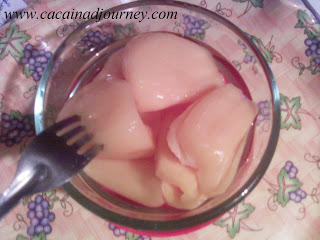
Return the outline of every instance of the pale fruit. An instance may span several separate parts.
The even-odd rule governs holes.
[[[114,53],[108,58],[106,62],[102,67],[101,71],[95,76],[94,81],[106,81],[108,82],[113,80],[114,79],[119,79],[117,80],[124,79],[124,77],[122,71],[123,50],[123,49],[120,50]]]
[[[162,118],[163,120],[163,115],[162,111],[158,111],[156,112],[148,112],[140,113],[141,118],[144,123],[145,124],[150,127],[150,128],[152,131],[154,137],[156,138],[158,135],[161,124]]]
[[[246,134],[245,136],[240,142],[238,146],[236,151],[229,168],[225,175],[219,184],[215,189],[215,190],[210,193],[210,196],[216,196],[224,193],[229,187],[235,178],[236,174],[238,170],[240,161],[243,153],[244,148],[246,144],[248,135]]]
[[[108,189],[116,193],[140,204],[150,207],[159,207],[163,205],[164,201],[162,196],[161,183],[159,179],[155,176],[154,161],[151,159],[123,160],[103,159],[97,158],[92,161],[85,167],[84,172],[93,179]]]
[[[189,166],[195,169],[197,173],[199,187],[199,191],[207,196],[211,196],[215,193],[220,193],[219,186],[226,176],[232,165],[234,156],[241,141],[250,128],[255,117],[257,115],[258,109],[255,103],[243,96],[242,91],[231,84],[227,85],[212,91],[200,98],[176,119],[172,123],[167,137],[168,143],[171,150],[178,158],[182,164]]]
[[[129,41],[124,50],[123,61],[123,72],[125,79],[132,84],[137,106],[139,112],[157,111],[180,103],[191,101],[207,90],[223,85],[224,81],[223,77],[216,67],[214,60],[210,52],[203,47],[187,39],[168,33],[146,33],[138,36]]]
[[[181,164],[174,154],[171,151],[168,146],[166,137],[171,123],[182,111],[177,109],[165,112],[165,116],[160,129],[157,146],[155,158],[156,162],[156,175],[163,181],[162,186],[163,197],[168,205],[181,209],[191,209],[197,207],[203,203],[206,199],[206,197],[200,194],[198,188],[198,182],[197,177],[195,171],[188,167]]]
[[[59,115],[58,120],[77,114],[81,116],[81,123],[86,127],[87,131],[93,133],[95,143],[104,145],[104,149],[99,156],[112,159],[133,159],[151,156],[154,150],[154,140],[150,128],[143,123],[137,111],[130,85],[126,81],[120,80],[116,80],[111,82],[98,81],[94,81],[80,89],[65,105]]]

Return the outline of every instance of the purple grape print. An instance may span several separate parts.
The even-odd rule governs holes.
[[[39,225],[35,226],[35,234],[38,235],[42,232],[43,232],[43,226],[42,225]]]
[[[127,232],[124,230],[119,228],[113,224],[111,223],[109,223],[109,229],[112,231],[114,236],[119,237],[122,235],[126,235]]]
[[[296,197],[297,196],[295,192],[290,192],[289,195],[290,200],[294,201],[294,200]]]
[[[27,233],[29,236],[33,236],[35,234],[35,230],[33,226],[30,226],[29,228],[28,226]]]
[[[293,191],[289,192],[289,199],[292,201],[296,203],[300,203],[303,199],[305,199],[307,195],[305,191],[300,188],[299,188],[295,191]],[[298,173],[298,169],[296,168],[292,162],[293,161],[287,161],[285,164],[285,166],[283,168],[289,176],[290,179],[295,179]]]
[[[294,192],[290,192],[289,195],[290,200],[296,202],[294,203],[299,203],[304,199],[305,199],[307,195],[305,191],[304,191],[299,188],[299,189]]]
[[[320,55],[320,42],[319,38],[315,36],[315,37],[311,38],[313,39],[307,38],[304,43],[307,47],[306,51],[305,52],[306,56],[310,56],[314,59],[317,59]]]
[[[36,194],[32,197],[27,197],[22,199],[22,204],[27,207],[27,211],[23,214],[17,213],[17,221],[13,225],[14,230],[17,231],[21,229],[21,224],[25,225],[25,234],[20,234],[14,239],[29,240],[43,240],[48,239],[47,235],[53,232],[52,223],[55,219],[55,213],[50,211],[55,207],[56,203],[64,209],[63,216],[68,217],[73,213],[73,207],[71,203],[67,200],[69,195],[65,193],[64,195],[60,196],[58,195],[56,190],[52,190]],[[27,219],[23,218],[26,214]]]
[[[244,58],[243,62],[247,64],[248,63],[252,62],[253,60],[253,56],[252,56],[248,54],[246,54]]]
[[[112,230],[115,228],[115,225],[111,223],[109,223],[109,229]]]
[[[112,232],[114,236],[119,237],[122,235],[126,235],[127,231],[124,230],[119,228],[112,223],[109,223],[109,228]]]
[[[307,194],[307,192],[303,188],[303,184],[299,178],[299,168],[290,160],[285,162],[282,168],[281,168],[277,177],[277,184],[273,183],[269,180],[264,177],[264,181],[269,185],[268,192],[272,194],[267,201],[267,205],[270,211],[276,211],[280,205],[283,209],[289,204],[293,205],[297,211],[298,216],[295,218],[300,221],[306,217],[307,209],[305,204],[306,203],[302,201],[308,197],[310,197],[315,203],[319,203],[318,195],[316,196],[320,183],[317,188],[313,188],[312,192]]]
[[[54,221],[55,219],[55,214],[52,212],[50,212],[48,218],[50,222]]]
[[[113,33],[102,32],[97,30],[98,31],[90,31],[79,41],[77,45],[79,49],[88,50],[89,48],[91,52],[92,47],[95,51],[98,51],[109,45],[113,42],[115,41],[115,37]]]
[[[319,38],[315,36],[315,37],[311,38],[313,39],[307,38],[304,43],[307,47],[306,52],[305,50],[305,55],[309,57],[311,57],[311,63],[312,61],[315,65],[320,67],[320,42]]]
[[[203,40],[205,35],[205,30],[209,28],[211,26],[206,21],[202,20],[190,15],[183,15],[183,23],[185,27],[184,28],[184,35],[188,37],[194,37],[198,39]]]
[[[0,143],[4,143],[7,147],[11,147],[15,145],[15,144],[19,144],[25,137],[31,137],[35,135],[35,131],[34,126],[33,119],[30,115],[23,116],[18,112],[11,111],[10,115],[6,113],[2,113],[1,115],[0,132]]]
[[[320,71],[320,38],[318,34],[307,34],[308,38],[304,40],[304,44],[306,47],[305,54],[309,59],[310,63],[308,65],[300,61],[300,57],[296,56],[291,60],[291,64],[297,69],[300,70],[298,75],[302,75],[306,69],[307,70],[310,71],[312,75],[318,74]],[[305,33],[309,31],[306,27],[305,32]]]
[[[124,229],[120,229],[120,234],[122,235],[126,235],[126,231]]]
[[[127,238],[125,239],[129,239],[133,238],[137,240],[151,240],[151,238],[147,236],[141,236],[128,232],[127,231],[116,226],[112,223],[109,223],[109,228],[112,232],[115,237],[119,237],[124,236]]]
[[[260,123],[266,120],[269,120],[270,118],[271,111],[270,104],[268,100],[264,101],[262,101],[258,103],[258,106],[259,110],[258,115],[256,120],[256,124],[259,125],[260,125]]]
[[[43,227],[43,229],[45,234],[50,234],[52,232],[52,228],[50,224],[46,225]]]
[[[118,237],[122,234],[120,234],[120,229],[116,227],[116,228],[113,229],[113,234],[117,237]]]
[[[296,173],[297,175],[298,169],[293,165],[292,161],[287,161],[283,169],[289,174],[290,178],[296,178]]]
[[[239,39],[238,41],[238,45],[243,49],[245,49],[243,50],[247,49],[247,47],[242,40]],[[250,36],[250,35],[249,34],[249,36]]]
[[[246,44],[243,40],[239,39],[238,40],[237,42],[241,49],[244,54],[241,60],[233,60],[232,63],[238,71],[242,71],[241,70],[244,66],[248,67],[252,67],[251,68],[254,74],[257,74],[259,70],[256,66],[257,60],[257,59],[251,49]],[[272,63],[274,59],[277,63],[282,61],[282,56],[274,50],[275,46],[271,44],[272,38],[272,36],[268,44],[266,45],[258,38],[254,36],[247,33],[245,33],[257,47],[261,46],[258,48],[262,51],[266,61],[269,63]],[[259,119],[262,120],[264,119]]]
[[[27,206],[28,206],[28,210],[27,217],[28,217],[30,221],[30,225],[26,233],[30,236],[38,235],[43,232],[46,234],[48,234],[52,232],[52,228],[50,224],[55,218],[55,214],[49,210],[49,204],[47,200],[42,197],[42,195],[37,195],[34,201],[30,201]]]
[[[40,81],[41,78],[44,70],[45,70],[47,64],[51,58],[52,56],[52,52],[41,49],[39,50],[35,48],[31,44],[27,44],[25,47],[24,52],[23,50],[24,55],[20,60],[20,64],[24,66],[24,71],[27,77],[32,76],[33,80],[36,82]]]
[[[33,210],[34,210],[36,205],[35,201],[30,201],[28,204],[28,209]]]

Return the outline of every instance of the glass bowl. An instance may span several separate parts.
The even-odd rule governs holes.
[[[65,190],[78,202],[90,211],[107,220],[139,233],[154,235],[171,235],[193,230],[218,219],[224,213],[240,202],[254,189],[265,173],[274,154],[279,134],[280,124],[280,114],[279,93],[272,73],[262,54],[249,35],[221,16],[198,6],[181,2],[161,0],[143,0],[117,6],[104,12],[105,16],[108,17],[108,11],[112,13],[130,11],[135,12],[148,12],[148,16],[142,21],[138,19],[103,19],[99,21],[92,19],[83,23],[63,41],[50,60],[39,85],[35,103],[35,120],[37,133],[41,132],[55,122],[56,117],[67,99],[71,97],[77,89],[86,84],[81,69],[85,69],[117,50],[117,44],[129,37],[142,33],[156,31],[162,31],[171,32],[200,40],[217,51],[224,60],[233,64],[243,79],[254,102],[270,108],[270,115],[265,117],[264,122],[256,122],[252,132],[253,138],[249,154],[243,156],[242,163],[232,184],[224,194],[209,200],[195,210],[154,209],[138,205],[106,192],[91,179],[82,172],[64,186]],[[103,42],[88,44],[81,40],[92,31],[98,31],[108,37]],[[197,30],[189,30],[185,19],[188,15],[204,20],[205,24]],[[107,55],[102,56],[100,49],[106,50],[111,42],[115,43]],[[164,19],[152,19],[152,12]],[[173,17],[168,17],[168,12],[172,12]],[[248,62],[252,64],[244,64]]]

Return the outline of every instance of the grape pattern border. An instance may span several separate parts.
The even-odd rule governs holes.
[[[222,228],[226,227],[226,230],[230,238],[233,239],[240,231],[242,229],[249,231],[261,231],[262,229],[260,228],[256,229],[249,226],[245,221],[250,215],[254,212],[255,208],[252,204],[248,203],[246,203],[244,199],[238,205],[231,209],[227,212],[212,225],[217,226],[218,226]]]
[[[55,215],[54,210],[56,210],[56,204],[60,202],[60,206],[63,210],[63,216],[68,217],[72,216],[73,210],[73,206],[68,200],[69,195],[65,193],[61,196],[56,190],[51,190],[53,191],[43,192],[30,197],[24,198],[21,204],[28,209],[27,213],[18,213],[16,216],[17,220],[13,225],[13,229],[17,232],[22,230],[26,230],[26,234],[19,233],[16,237],[16,240],[46,240],[48,235],[52,233],[53,229],[49,223],[54,223],[55,219],[56,219]],[[27,223],[27,218],[30,218],[30,223]],[[38,229],[39,229],[36,233],[34,229]],[[39,206],[36,205],[43,205]]]
[[[259,49],[267,62],[270,63],[276,62],[277,63],[281,63],[283,59],[281,54],[275,51],[275,46],[272,42],[273,38],[273,34],[271,37],[268,43],[266,44],[263,43],[262,40],[255,36],[248,33],[245,33],[251,40]],[[251,65],[251,68],[254,74],[258,74],[258,70],[255,64],[257,63],[257,59],[254,56],[252,52],[248,47],[243,41],[239,39],[237,44],[241,47],[244,54],[243,60],[239,61],[237,60],[233,60],[232,63],[238,71],[242,71],[241,70],[244,64],[249,65]]]
[[[267,201],[267,205],[268,209],[274,212],[278,210],[279,206],[283,208],[290,204],[295,204],[299,207],[298,209],[298,216],[296,216],[296,220],[300,221],[304,219],[307,213],[307,209],[305,203],[306,199],[311,199],[315,204],[319,204],[320,192],[320,183],[315,186],[310,193],[304,190],[303,184],[298,176],[299,168],[291,161],[289,159],[279,171],[277,178],[277,183],[273,183],[265,177],[263,179],[269,186],[268,191],[271,195]],[[306,153],[304,160],[308,162],[315,162],[318,164],[319,159],[315,156],[313,156],[309,153]]]
[[[302,10],[297,10],[297,16],[298,22],[295,26],[295,28],[299,28],[304,29],[304,33],[307,37],[304,42],[307,48],[305,51],[305,55],[309,58],[309,63],[303,63],[298,55],[292,58],[291,63],[293,67],[299,70],[299,75],[305,74],[305,71],[309,71],[313,75],[317,75],[320,71],[320,38],[319,40],[320,34],[320,26],[307,12]]]

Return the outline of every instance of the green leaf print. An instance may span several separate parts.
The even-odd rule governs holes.
[[[289,195],[290,192],[294,192],[299,189],[302,184],[295,178],[290,178],[288,173],[283,169],[282,169],[278,177],[278,182],[280,189],[279,189],[277,198],[279,203],[283,206],[284,208],[289,201],[290,200]]]
[[[22,120],[23,117],[21,113],[22,112],[16,111],[11,110],[10,113],[10,119],[12,119],[16,118],[20,120]]]
[[[5,37],[0,38],[0,60],[2,60],[7,56],[10,54],[17,62],[19,62],[21,57],[23,57],[24,53],[23,54],[24,46],[21,44],[27,42],[31,37],[24,32],[26,31],[19,31],[19,26],[14,22],[12,22],[9,26],[6,31]]]
[[[285,129],[288,130],[291,126],[295,129],[301,129],[301,120],[299,115],[298,114],[298,110],[301,108],[300,97],[296,97],[291,99],[291,101],[288,97],[281,95],[280,94],[281,112],[281,129]]]
[[[254,36],[253,35],[251,39],[252,41],[259,49],[266,60],[267,62],[272,63],[272,61],[273,57],[272,52],[267,49],[266,48],[261,40],[257,38]]]
[[[140,236],[140,235],[129,232],[127,232],[125,238],[126,236],[126,240],[135,240],[139,238]]]
[[[227,227],[227,231],[230,237],[234,238],[237,233],[239,233],[241,226],[241,221],[246,218],[248,218],[250,214],[254,211],[255,208],[250,204],[245,204],[243,200],[235,207],[226,213],[217,221],[213,224],[222,227]]]
[[[263,8],[263,0],[250,0],[250,1],[254,7],[258,7]]]
[[[32,240],[46,240],[46,234],[43,232],[38,235],[34,235],[32,238]]]
[[[28,64],[24,65],[24,67],[23,72],[27,78],[31,76],[34,72],[34,71],[29,70],[29,64]]]
[[[16,240],[28,240],[30,239],[19,234],[16,238]]]
[[[116,38],[117,40],[124,39],[128,37],[133,36],[135,35],[135,31],[133,23],[129,23],[131,24],[126,24],[125,26],[119,25],[115,25],[114,28],[116,34]]]
[[[305,11],[299,10],[298,10],[297,14],[298,20],[298,22],[295,27],[298,28],[305,28],[305,32],[303,32],[309,36],[307,37],[311,39],[315,36],[316,36],[320,37],[320,24],[316,23],[316,21],[311,18],[309,14],[308,15]]]

